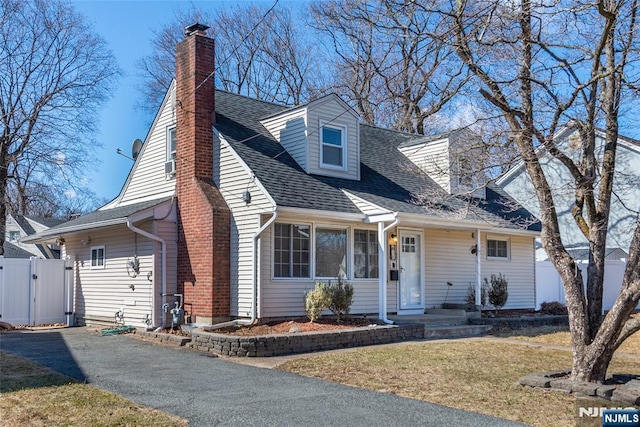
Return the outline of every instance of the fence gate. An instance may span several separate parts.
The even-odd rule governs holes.
[[[70,324],[72,308],[72,273],[67,267],[71,265],[69,260],[43,259],[33,257],[29,259],[17,259],[0,257],[0,320],[15,325],[34,325],[60,323]]]

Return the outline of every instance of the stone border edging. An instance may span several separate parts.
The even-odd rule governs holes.
[[[422,339],[424,335],[424,325],[414,324],[410,325],[376,325],[375,327],[365,328],[346,329],[337,331],[326,331],[254,336],[247,337],[196,330],[192,331],[192,341],[186,345],[194,349],[231,357],[268,357],[353,347],[392,343],[415,339]]]
[[[503,328],[518,329],[543,326],[551,326],[568,325],[568,315],[543,315],[541,316],[506,317],[496,317],[492,318],[488,317],[476,318],[469,318],[469,323],[473,325],[490,325],[496,328]]]
[[[640,376],[632,376],[625,377],[628,381],[623,384],[602,384],[569,380],[567,378],[570,374],[572,370],[565,370],[561,371],[554,371],[528,375],[519,379],[520,385],[553,390],[559,390],[574,393],[579,393],[587,396],[600,398],[624,405],[640,406]],[[612,380],[616,380],[615,373]],[[620,378],[624,376],[617,376]]]
[[[138,329],[135,334],[147,339],[150,339],[157,342],[169,344],[180,347],[187,345],[192,339],[188,337],[176,335],[172,335],[167,333],[161,332],[146,331],[142,331]]]

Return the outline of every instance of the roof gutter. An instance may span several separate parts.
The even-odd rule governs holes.
[[[125,218],[118,218],[110,220],[92,223],[59,228],[50,229],[21,239],[22,242],[27,243],[33,243],[46,241],[50,238],[56,237],[62,234],[70,233],[87,230],[123,224],[127,224],[128,218],[124,217]]]

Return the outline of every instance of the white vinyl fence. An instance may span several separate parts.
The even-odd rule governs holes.
[[[0,321],[16,325],[35,325],[61,323],[72,324],[73,320],[73,303],[72,272],[70,260],[43,259],[34,257],[27,259],[4,258],[0,255]]]
[[[536,309],[539,309],[542,302],[549,301],[557,301],[565,304],[565,298],[561,278],[550,261],[536,261]],[[609,310],[612,306],[620,291],[626,263],[619,260],[606,260],[605,265],[603,303],[603,310]],[[586,285],[587,271],[587,263],[578,263],[583,279]],[[640,310],[640,303],[638,307]]]

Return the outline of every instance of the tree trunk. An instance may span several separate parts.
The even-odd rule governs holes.
[[[6,201],[6,193],[8,181],[8,147],[3,138],[0,142],[0,235],[2,238],[0,241],[0,256],[4,255],[4,246],[6,231],[7,204]]]

